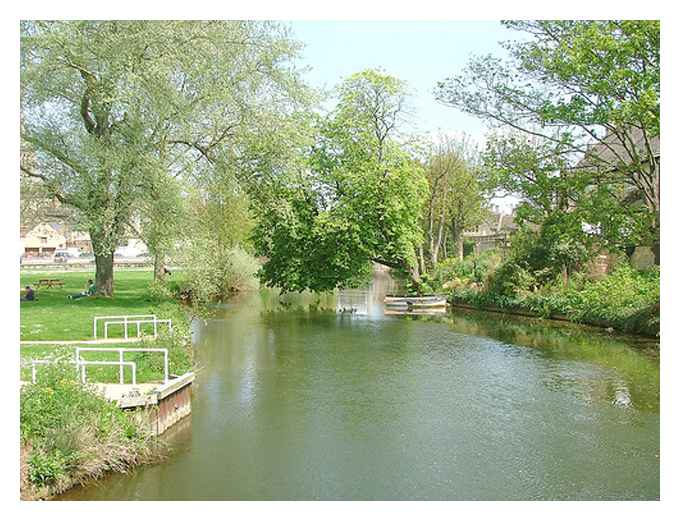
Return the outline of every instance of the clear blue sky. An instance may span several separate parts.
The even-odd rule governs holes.
[[[421,131],[465,132],[478,142],[482,141],[485,130],[483,122],[449,107],[443,106],[435,101],[432,92],[437,82],[461,70],[471,55],[491,53],[501,55],[503,51],[498,42],[516,38],[517,34],[504,28],[499,22],[465,22],[461,21],[443,22],[313,22],[290,22],[294,36],[305,44],[302,64],[312,68],[307,75],[308,82],[315,87],[333,88],[343,78],[363,69],[380,67],[388,73],[406,81],[413,95],[411,100],[417,129]]]

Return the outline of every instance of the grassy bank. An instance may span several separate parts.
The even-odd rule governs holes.
[[[94,389],[81,385],[74,376],[72,366],[53,365],[45,368],[39,375],[37,384],[24,386],[21,392],[20,421],[21,441],[21,499],[44,499],[65,491],[73,486],[97,478],[110,471],[124,472],[135,465],[150,461],[154,454],[152,437],[144,425],[140,416],[123,411],[97,394]]]
[[[536,275],[509,260],[499,264],[491,256],[450,263],[440,269],[434,282],[441,291],[447,292],[453,304],[466,304],[482,310],[486,309],[513,312],[546,318],[558,318],[578,323],[610,328],[621,332],[652,337],[658,337],[660,325],[660,272],[658,267],[642,271],[635,269],[625,262],[621,262],[611,273],[603,277],[593,278],[583,273],[573,273],[566,285],[559,277],[542,280]]]
[[[135,465],[150,461],[155,444],[138,414],[124,412],[98,395],[93,387],[81,385],[76,379],[72,364],[55,363],[49,366],[39,366],[36,385],[23,385],[21,392],[21,461],[22,467],[21,496],[26,499],[39,499],[60,493],[74,485],[96,478],[109,471],[125,471]],[[87,273],[21,273],[21,285],[33,284],[40,278],[59,278],[65,282],[62,288],[38,289],[36,302],[21,302],[21,340],[87,340],[93,338],[92,317],[98,315],[156,314],[160,318],[170,318],[173,323],[173,333],[160,329],[158,339],[145,339],[135,344],[120,344],[121,347],[161,347],[169,349],[169,369],[171,374],[181,374],[193,368],[189,320],[186,312],[168,293],[153,287],[151,272],[121,271],[116,273],[115,293],[113,298],[89,297],[72,301],[66,297],[82,290],[92,275]],[[41,345],[23,345],[21,349],[21,380],[30,381],[30,359],[73,360],[75,346]],[[131,353],[124,359],[137,362],[137,382],[161,382],[163,375],[163,357],[150,353]],[[118,367],[88,368],[88,382],[116,382],[118,374]],[[92,353],[83,355],[85,359],[117,359],[116,353]],[[116,347],[115,343],[101,347]]]

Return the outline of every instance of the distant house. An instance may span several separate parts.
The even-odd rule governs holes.
[[[628,172],[628,179],[621,197],[621,204],[631,206],[645,204],[646,200],[655,200],[658,209],[660,201],[660,136],[655,136],[646,138],[640,129],[633,128],[619,134],[608,133],[600,142],[592,144],[576,167],[577,169],[592,170],[597,170],[605,174],[613,172]],[[635,267],[643,268],[658,262],[658,245],[639,245],[628,252]],[[653,248],[657,248],[656,255]],[[641,171],[637,172],[638,166]]]
[[[62,249],[67,247],[66,237],[51,225],[46,223],[42,223],[21,234],[21,246],[24,257],[43,257],[52,256],[57,249]]]
[[[517,225],[514,220],[514,214],[506,214],[498,210],[491,213],[489,217],[478,226],[475,230],[464,232],[463,238],[474,243],[474,251],[478,254],[485,251],[507,247],[509,244],[510,235],[517,230]]]
[[[657,171],[660,165],[660,136],[649,137],[647,142],[641,130],[634,128],[625,133],[624,139],[614,133],[609,133],[600,141],[589,146],[583,158],[577,165],[577,168],[596,168],[606,171],[612,171],[629,167],[629,165],[639,162],[645,164],[650,156],[656,160]]]
[[[88,233],[74,230],[67,230],[65,234],[67,239],[67,248],[77,248],[80,252],[87,253],[92,253],[92,244]]]

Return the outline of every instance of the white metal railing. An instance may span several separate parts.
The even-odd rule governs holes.
[[[89,365],[105,365],[103,366],[115,365],[120,366],[121,370],[121,379],[123,373],[123,366],[127,366],[131,367],[132,371],[132,385],[136,385],[136,362],[105,361],[94,361],[78,360],[77,365],[81,372],[81,381],[86,384],[86,367]],[[122,379],[119,383],[125,383]]]
[[[141,337],[141,324],[153,324],[154,332],[152,337],[157,338],[158,334],[158,324],[167,324],[169,333],[172,333],[172,323],[171,319],[158,319],[154,317],[153,319],[135,319],[131,320],[127,319],[121,320],[104,320],[104,338],[108,340],[108,329],[110,325],[123,325],[124,331],[124,339],[129,339],[128,326],[137,324],[137,333],[136,337]]]
[[[157,316],[154,314],[149,314],[145,315],[128,315],[106,316],[95,316],[93,319],[93,335],[94,339],[98,339],[98,330],[97,325],[98,321],[103,320],[119,320],[126,324],[131,321],[130,319],[147,319],[156,320]],[[127,339],[127,325],[125,328]],[[134,320],[132,321],[134,324]]]
[[[120,366],[119,373],[119,380],[121,384],[124,383],[123,365],[128,362],[124,362],[124,353],[131,352],[141,352],[162,353],[164,361],[164,383],[168,383],[169,379],[169,356],[168,349],[162,348],[108,348],[86,347],[76,347],[76,360],[82,360],[80,353],[83,352],[117,352],[119,355],[119,359],[116,363]]]
[[[83,383],[87,382],[86,369],[87,365],[101,365],[106,366],[115,365],[121,367],[120,376],[121,374],[121,379],[120,383],[124,383],[123,378],[123,367],[127,366],[131,367],[132,373],[132,385],[136,385],[136,362],[112,361],[88,361],[80,359],[76,360],[67,362],[76,365],[76,370]],[[50,360],[32,360],[32,383],[36,384],[36,365],[47,365],[57,362]]]

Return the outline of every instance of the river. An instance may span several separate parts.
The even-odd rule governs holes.
[[[216,317],[196,324],[195,347],[200,370],[194,387],[193,414],[165,437],[172,452],[162,463],[143,467],[127,475],[113,475],[88,487],[72,490],[60,499],[220,500],[321,499],[510,499],[657,499],[659,495],[659,358],[657,345],[584,328],[457,310],[438,317],[386,316],[381,302],[390,280],[378,277],[369,288],[322,296],[301,295],[284,298],[266,290],[242,296],[225,306]],[[356,308],[356,313],[335,313],[336,308]]]

